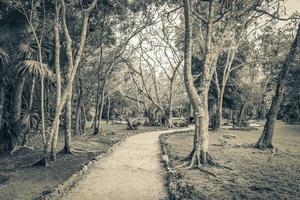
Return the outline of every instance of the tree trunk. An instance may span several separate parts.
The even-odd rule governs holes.
[[[34,91],[35,87],[36,77],[34,76],[33,75],[32,80],[30,88],[30,94],[28,107],[28,111],[31,112],[32,112],[32,107],[34,95]],[[24,137],[22,142],[22,146],[26,146],[29,136],[30,130],[29,128],[24,134]]]
[[[1,92],[0,95],[0,131],[2,127],[2,122],[4,110],[5,96],[5,92],[4,91],[0,91]]]
[[[237,126],[240,127],[242,126],[242,121],[243,123],[246,108],[247,104],[247,102],[245,102],[241,107],[238,117]]]
[[[77,105],[76,112],[75,127],[74,131],[74,135],[78,135],[79,132],[82,132],[80,131],[81,127],[82,109],[83,104],[82,99],[82,91],[80,91],[79,94]]]
[[[288,74],[290,65],[294,62],[296,56],[299,55],[300,51],[300,23],[298,26],[297,34],[289,52],[282,66],[282,68],[278,77],[276,89],[275,94],[272,99],[271,107],[270,108],[267,116],[267,120],[264,127],[262,134],[259,139],[255,145],[256,147],[261,149],[268,148],[273,148],[272,141],[275,123],[280,104],[283,94],[284,87],[286,83],[286,78]]]
[[[103,109],[105,101],[105,92],[107,80],[107,78],[105,77],[102,88],[101,93],[101,98],[99,108],[99,114],[97,119],[98,121],[97,128],[94,133],[95,134],[101,134],[102,132],[101,122],[103,113]]]
[[[62,25],[65,36],[66,46],[66,54],[68,59],[68,63],[73,66],[72,67],[69,80],[67,82],[66,87],[62,96],[61,101],[55,112],[54,119],[53,119],[49,135],[44,153],[44,158],[45,162],[51,154],[52,159],[55,160],[56,158],[56,151],[57,139],[58,135],[56,131],[57,131],[59,124],[59,119],[61,115],[62,110],[66,102],[68,95],[72,90],[73,83],[81,58],[87,35],[88,22],[91,11],[96,7],[97,0],[93,0],[88,8],[83,11],[83,18],[81,30],[81,34],[78,48],[76,52],[75,60],[73,62],[73,55],[72,42],[67,25],[66,18],[66,6],[64,0],[60,0],[61,12]]]
[[[222,106],[220,108],[220,105],[222,105],[221,100],[221,93],[219,85],[219,81],[218,77],[217,70],[214,72],[215,78],[215,84],[217,100],[216,105],[217,107],[215,111],[213,108],[214,112],[211,116],[211,118],[212,130],[217,131],[221,129],[222,121]]]
[[[86,127],[86,123],[87,119],[86,118],[85,107],[83,104],[81,108],[82,109],[81,113],[82,111],[82,116],[80,129],[80,133],[81,135],[85,134]]]
[[[109,122],[110,114],[111,100],[108,96],[107,101],[108,102],[107,109],[107,125]]]
[[[98,73],[97,84],[98,84],[97,87],[97,95],[95,96],[96,100],[95,110],[95,114],[93,123],[91,127],[92,129],[94,126],[94,133],[99,132],[96,130],[98,126],[98,120],[97,122],[99,110],[100,93],[100,76]]]
[[[172,79],[170,86],[169,102],[169,106],[167,116],[167,124],[168,128],[173,128],[174,126],[172,118],[173,116],[172,109],[173,111],[173,81]]]
[[[62,93],[61,84],[62,80],[61,79],[60,58],[60,53],[61,47],[60,43],[59,26],[59,16],[60,8],[56,3],[56,14],[54,23],[55,39],[55,64],[56,84],[56,99],[55,110],[55,114],[59,112],[59,108],[61,101],[61,91]],[[57,125],[56,129],[55,130],[54,135],[51,146],[51,150],[52,158],[56,159],[54,149],[56,149],[56,145],[59,133],[60,123],[60,118],[58,118]]]
[[[15,91],[13,99],[12,108],[12,117],[11,119],[12,125],[15,125],[20,118],[21,114],[22,98],[22,94],[24,86],[25,80],[25,76],[20,75],[17,80],[15,88]]]
[[[70,91],[66,102],[65,113],[65,132],[64,147],[63,151],[64,153],[68,153],[72,154],[72,88],[71,91]]]
[[[205,66],[204,64],[201,80],[201,88],[199,94],[198,94],[193,82],[192,69],[191,71],[192,61],[192,24],[191,20],[192,6],[192,0],[184,0],[184,7],[185,29],[185,37],[184,60],[184,81],[189,98],[192,104],[194,110],[194,114],[196,122],[195,128],[194,143],[193,149],[189,157],[191,160],[190,167],[196,166],[201,167],[200,165],[211,164],[213,160],[208,151],[209,138],[208,133],[208,91],[210,84],[211,79],[208,71],[210,66],[207,66],[212,63],[213,58],[210,51],[211,39],[211,24],[212,22],[210,18],[208,24],[207,52]],[[212,10],[212,6],[210,3],[210,15]]]
[[[40,83],[41,81],[40,88],[41,86],[40,90],[41,90],[40,102],[41,124],[41,132],[43,139],[43,145],[45,149],[46,145],[46,141],[45,124],[45,119],[44,102],[44,77],[42,74],[41,78]]]

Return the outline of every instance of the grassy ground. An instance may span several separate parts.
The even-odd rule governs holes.
[[[246,131],[224,130],[210,133],[210,150],[214,157],[221,163],[233,169],[233,170],[220,169],[212,167],[207,169],[215,174],[218,177],[209,176],[198,170],[178,170],[178,175],[176,176],[177,192],[181,193],[182,199],[300,199],[300,125],[289,125],[282,122],[278,122],[275,127],[274,144],[279,150],[279,152],[263,151],[257,149],[238,147],[239,145],[255,143],[261,134],[261,130]],[[193,136],[192,132],[183,134],[169,135],[164,139],[168,146],[171,160],[173,166],[178,165],[180,159],[184,158],[190,151],[192,147]],[[224,139],[223,135],[228,135],[228,134],[236,136],[236,138]]]
[[[122,139],[125,135],[143,132],[157,129],[157,127],[145,127],[141,126],[138,130],[130,131],[126,130],[127,125],[122,124],[110,125],[105,124],[103,129],[107,136],[92,136],[91,130],[87,130],[87,134],[83,136],[75,136],[73,139],[73,148],[77,151],[76,155],[68,155],[58,154],[57,158],[57,162],[52,162],[48,168],[40,167],[22,167],[34,162],[42,156],[42,142],[41,137],[38,136],[31,139],[28,146],[33,147],[35,150],[26,149],[22,149],[12,154],[0,154],[0,200],[27,200],[35,198],[44,191],[50,190],[66,180],[71,175],[80,169],[85,163],[106,150],[114,144]],[[63,149],[63,136],[60,134],[58,149]]]

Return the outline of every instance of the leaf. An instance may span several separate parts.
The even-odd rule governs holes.
[[[9,56],[4,49],[0,48],[0,58],[1,64],[5,65],[6,63],[7,65],[8,61]]]
[[[23,75],[30,73],[39,76],[45,76],[51,79],[54,79],[55,77],[55,76],[52,71],[48,68],[48,65],[43,63],[41,64],[40,62],[33,60],[25,60],[21,62],[17,65],[17,72],[22,74]]]

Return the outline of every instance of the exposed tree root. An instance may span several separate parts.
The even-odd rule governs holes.
[[[59,154],[63,154],[72,155],[76,155],[76,154],[73,150],[69,150],[63,149],[57,153]]]
[[[234,145],[231,147],[238,148],[256,148],[255,145],[256,144],[243,144],[241,145]]]
[[[12,154],[13,154],[21,149],[35,150],[34,149],[33,147],[22,146],[18,146],[20,147],[17,147],[9,153]]]
[[[174,167],[174,169],[198,169],[203,172],[207,174],[212,176],[217,177],[215,174],[205,169],[204,170],[204,166],[214,166],[220,168],[226,169],[228,170],[232,170],[230,167],[219,164],[213,156],[209,153],[208,152],[204,153],[204,154],[199,151],[197,151],[193,150],[189,156],[187,158],[183,159],[182,158],[183,163]]]
[[[48,167],[49,165],[47,157],[43,156],[42,158],[28,165],[21,166],[23,167],[21,168],[34,167]]]
[[[262,150],[269,149],[274,149],[275,147],[271,144],[265,144],[260,142],[256,142],[258,143],[252,144],[252,147],[257,148]]]

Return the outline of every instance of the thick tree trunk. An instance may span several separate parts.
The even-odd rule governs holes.
[[[208,93],[212,78],[212,76],[215,70],[217,57],[218,54],[212,50],[212,30],[213,2],[210,2],[209,7],[209,17],[207,25],[206,52],[205,60],[201,77],[200,81],[201,83],[201,88],[197,91],[195,87],[193,82],[194,82],[192,74],[192,24],[191,19],[192,7],[192,0],[184,0],[185,35],[184,62],[184,81],[186,88],[187,93],[192,104],[194,110],[194,114],[196,122],[195,128],[194,143],[193,149],[191,153],[187,159],[191,159],[190,167],[196,166],[201,168],[202,165],[215,164],[215,161],[209,153],[208,149],[209,143],[208,126],[209,122],[208,109]]]
[[[294,62],[296,55],[297,57],[300,53],[300,23],[298,26],[297,34],[289,52],[282,66],[282,68],[278,77],[275,95],[273,96],[272,103],[267,116],[267,120],[264,127],[262,134],[259,139],[255,146],[258,148],[262,149],[267,148],[273,148],[272,141],[275,123],[280,104],[283,94],[284,87],[286,83],[286,78],[288,74],[290,65]]]

